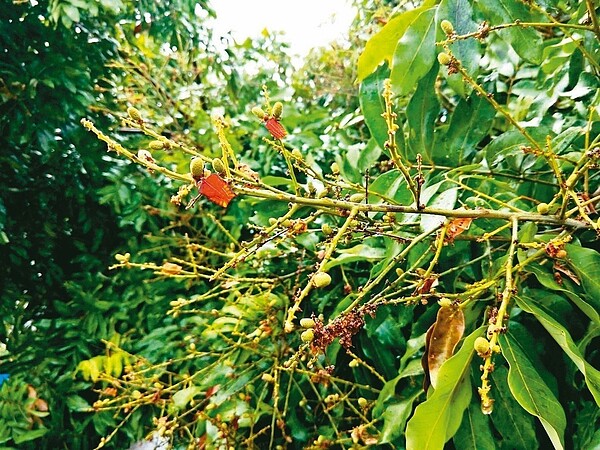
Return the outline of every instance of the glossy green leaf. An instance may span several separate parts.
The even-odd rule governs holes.
[[[494,109],[486,99],[479,95],[472,95],[468,98],[460,100],[453,113],[444,140],[444,145],[434,146],[432,154],[433,158],[437,163],[447,165],[460,165],[466,162],[472,163],[477,151],[477,146],[485,137],[489,131],[496,113]]]
[[[385,106],[383,98],[384,82],[389,77],[389,69],[383,66],[363,80],[359,88],[359,100],[364,119],[371,134],[381,149],[385,149],[385,143],[388,138],[388,131],[387,126],[382,114],[385,110]]]
[[[588,363],[584,358],[567,329],[552,317],[552,315],[545,311],[545,305],[543,297],[538,298],[531,296],[522,295],[516,298],[517,304],[520,308],[529,313],[534,315],[571,360],[583,375],[587,386],[594,398],[598,406],[600,406],[600,372]],[[543,295],[543,291],[539,292]]]
[[[437,387],[426,401],[420,404],[416,409],[414,414],[407,424],[406,435],[406,447],[423,450],[436,449],[441,449],[448,440],[453,437],[460,425],[464,411],[469,405],[472,394],[470,379],[471,362],[474,352],[473,345],[476,338],[482,334],[484,328],[479,328],[465,338],[459,351],[442,365],[438,375]]]
[[[497,366],[493,373],[491,374],[493,387],[492,396],[495,399],[493,412],[490,417],[496,429],[502,437],[502,448],[515,448],[523,449],[534,448],[538,445],[535,430],[534,418],[524,410],[511,394],[507,379],[508,375],[508,369],[504,366]]]
[[[587,295],[587,299],[596,311],[600,312],[600,254],[594,250],[571,244],[567,244],[565,248],[568,256],[567,260],[580,279],[584,290]]]
[[[382,62],[386,61],[391,65],[394,51],[399,40],[405,33],[408,27],[418,18],[422,11],[429,8],[435,4],[435,0],[426,0],[423,5],[417,8],[403,12],[395,16],[376,34],[370,38],[358,59],[358,67],[357,71],[358,81],[362,81],[376,69]]]
[[[453,439],[454,447],[461,450],[496,450],[495,439],[492,433],[489,422],[489,416],[484,415],[477,404],[472,402],[465,411],[462,422]]]
[[[527,6],[522,2],[518,0],[485,0],[487,1],[477,2],[478,7],[490,25],[498,25],[512,23],[516,21],[527,22],[541,21],[540,16],[532,14]],[[527,61],[536,64],[542,63],[542,54],[543,48],[541,36],[538,31],[531,27],[512,26],[508,28],[498,31],[498,35],[512,46],[516,53]]]
[[[438,71],[437,67],[438,65],[436,61],[434,66],[426,76],[419,81],[417,88],[410,101],[407,107],[408,138],[405,156],[411,162],[415,161],[417,154],[421,154],[425,161],[431,162],[433,149],[434,140],[435,124],[438,118],[440,111],[440,105],[435,90],[435,85]]]
[[[189,403],[194,397],[194,396],[199,395],[202,391],[201,387],[196,386],[192,386],[178,391],[173,395],[172,400],[174,405],[176,409],[181,410],[186,407]]]
[[[369,203],[377,203],[379,198],[386,199],[392,203],[395,203],[403,205],[410,205],[413,200],[412,195],[406,186],[405,180],[400,171],[396,169],[385,172],[372,181],[369,188],[369,193],[377,193],[382,197],[369,195]]]
[[[500,343],[503,355],[509,363],[509,369],[508,382],[511,393],[520,405],[531,414],[539,418],[555,449],[564,449],[564,433],[566,426],[566,419],[564,410],[552,392],[544,382],[529,359],[509,330],[506,334],[500,335]]]
[[[391,67],[391,73],[390,77],[393,91],[399,95],[406,95],[415,87],[418,81],[428,73],[435,63],[437,50],[435,44],[436,31],[435,12],[436,10],[432,8],[421,13],[408,28],[398,43],[395,50]]]

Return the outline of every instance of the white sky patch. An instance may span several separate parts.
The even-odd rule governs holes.
[[[291,45],[291,53],[304,58],[313,47],[325,47],[334,40],[341,40],[346,37],[351,23],[355,15],[355,9],[349,4],[348,0],[212,0],[211,5],[217,14],[217,19],[214,24],[214,29],[217,35],[224,35],[230,30],[236,42],[242,42],[248,37],[252,38],[259,36],[263,29],[273,32],[280,31],[285,33],[284,39]]]

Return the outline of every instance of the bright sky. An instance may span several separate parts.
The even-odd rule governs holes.
[[[333,40],[344,37],[347,32],[355,14],[355,9],[350,6],[349,0],[212,0],[211,5],[218,14],[214,29],[219,35],[231,31],[236,41],[241,42],[248,37],[257,37],[265,27],[270,31],[285,31],[285,38],[291,45],[291,53],[305,56],[311,48],[318,46],[325,46]]]

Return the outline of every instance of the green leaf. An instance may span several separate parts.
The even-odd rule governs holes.
[[[482,414],[477,404],[472,402],[465,412],[460,426],[453,440],[455,448],[462,450],[496,450],[495,439],[489,424],[489,416]]]
[[[201,393],[202,389],[198,386],[190,386],[192,387],[185,388],[177,392],[173,395],[172,400],[174,405],[177,410],[181,410],[185,408],[193,398],[195,396]]]
[[[497,366],[491,375],[492,379],[494,404],[494,411],[490,416],[495,427],[502,436],[502,448],[517,448],[522,449],[535,448],[537,445],[534,420],[517,402],[514,397],[510,394],[510,389],[507,382],[508,370],[505,366]]]
[[[531,263],[526,266],[526,270],[533,273],[542,286],[552,290],[561,292],[567,297],[583,312],[595,323],[600,323],[600,309],[595,308],[590,302],[586,301],[576,294],[571,290],[567,289],[569,280],[563,280],[563,285],[559,284],[549,272],[542,266],[537,263]]]
[[[391,68],[391,73],[390,77],[393,91],[399,95],[406,95],[413,89],[419,80],[427,74],[434,65],[437,51],[435,44],[436,28],[435,15],[436,9],[432,8],[421,13],[416,19],[408,28],[398,43],[395,50]]]
[[[456,187],[444,190],[435,197],[434,196],[433,200],[426,205],[430,208],[434,208],[451,210],[453,209],[458,197],[458,188]],[[444,216],[431,215],[422,215],[420,223],[421,229],[424,231],[431,231],[446,221]]]
[[[412,195],[406,186],[405,180],[401,173],[397,168],[386,172],[378,176],[369,186],[369,193],[377,193],[384,199],[393,203],[404,205],[409,205],[412,201]],[[382,199],[374,196],[372,199],[370,194],[369,199],[369,203],[376,203]]]
[[[439,25],[444,18],[452,23],[457,34],[462,35],[477,31],[479,24],[473,18],[473,3],[469,0],[443,0],[439,5],[436,17],[436,21]],[[475,78],[479,69],[481,56],[481,44],[477,39],[455,40],[452,45],[452,54],[460,61],[461,65],[471,77]],[[443,71],[444,76],[448,78],[448,83],[458,95],[465,96],[466,86],[460,74],[447,75],[447,71]]]
[[[19,434],[14,434],[14,443],[19,444],[33,440],[34,440],[46,434],[49,430],[46,428],[38,428],[40,429],[26,431],[25,433]]]
[[[358,59],[357,66],[357,76],[359,82],[363,80],[375,70],[382,62],[387,61],[391,66],[394,51],[399,40],[405,33],[408,28],[422,12],[435,4],[435,0],[426,0],[421,7],[403,12],[395,16],[376,34],[370,38]]]
[[[408,422],[406,432],[406,448],[412,448],[421,450],[436,449],[441,449],[448,440],[455,434],[459,427],[465,410],[469,405],[472,393],[470,379],[470,365],[474,352],[473,346],[475,339],[483,333],[483,326],[473,332],[465,339],[461,348],[456,354],[445,362],[440,369],[438,376],[437,387],[428,399],[417,407],[413,416]]]
[[[90,411],[91,408],[87,401],[82,397],[78,395],[71,395],[67,398],[66,402],[68,409],[72,411]]]
[[[435,87],[438,71],[438,65],[436,61],[434,66],[426,76],[419,81],[417,88],[410,100],[406,110],[407,115],[408,133],[408,141],[404,156],[410,161],[415,161],[417,154],[421,154],[426,161],[432,161],[432,153],[433,149],[435,124],[440,112],[440,105],[435,91]]]
[[[369,76],[360,84],[359,93],[359,99],[362,112],[368,128],[380,148],[384,149],[388,134],[387,126],[382,114],[385,110],[385,104],[383,98],[383,90],[384,82],[389,75],[389,71],[387,67],[382,66],[375,72]]]
[[[509,330],[506,334],[499,335],[502,352],[510,367],[508,378],[508,382],[511,393],[520,405],[531,414],[539,418],[555,449],[564,449],[564,433],[566,425],[566,419],[564,411],[552,392],[544,382],[518,343]]]
[[[512,23],[517,21],[524,22],[543,21],[539,15],[533,15],[524,3],[518,0],[488,0],[481,2],[476,2],[479,8],[491,26]],[[543,45],[541,35],[535,29],[530,27],[513,26],[497,32],[502,39],[511,45],[517,54],[527,61],[536,64],[540,64],[542,60]]]
[[[567,330],[549,314],[544,311],[544,303],[539,302],[535,297],[522,295],[516,298],[517,305],[526,312],[533,314],[572,361],[583,375],[586,383],[598,406],[600,406],[600,372],[588,363],[583,356]]]
[[[338,250],[339,256],[327,262],[322,270],[326,271],[336,266],[356,261],[369,261],[373,262],[385,258],[386,254],[385,248],[381,247],[373,247],[366,244],[359,244],[350,248]]]
[[[597,251],[572,244],[567,244],[565,247],[568,256],[567,260],[580,279],[584,290],[587,295],[588,300],[598,313],[600,310],[600,255]]]
[[[477,151],[476,147],[487,135],[491,127],[495,114],[495,110],[485,98],[479,95],[473,95],[466,99],[461,99],[457,105],[452,115],[449,126],[446,133],[444,145],[434,146],[432,156],[437,163],[447,165],[460,165],[466,162],[472,162]]]
[[[381,437],[379,443],[395,443],[404,433],[405,426],[408,419],[413,408],[413,404],[421,393],[421,391],[416,391],[413,395],[400,401],[400,402],[391,404],[386,407],[382,417],[384,423],[381,432]]]

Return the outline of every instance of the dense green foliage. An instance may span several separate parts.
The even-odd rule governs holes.
[[[415,8],[365,1],[360,4],[351,45],[312,54],[303,68],[296,71],[274,35],[219,48],[204,21],[212,12],[191,2],[141,2],[133,9],[110,2],[42,2],[37,6],[14,4],[7,9],[1,41],[12,57],[2,64],[2,128],[5,145],[0,211],[6,275],[2,280],[3,368],[12,378],[1,387],[0,435],[3,445],[24,448],[123,448],[152,433],[179,448],[388,448],[592,448],[600,444],[600,354],[600,270],[598,204],[600,29],[591,2],[549,5],[508,1],[428,0]],[[220,197],[198,181],[203,194],[193,208],[185,208],[197,191],[189,171],[192,156],[223,177],[236,196],[225,209],[210,201]],[[280,120],[290,134],[281,140],[268,132],[279,118],[277,101],[284,107]],[[40,36],[25,48],[22,35]]]

